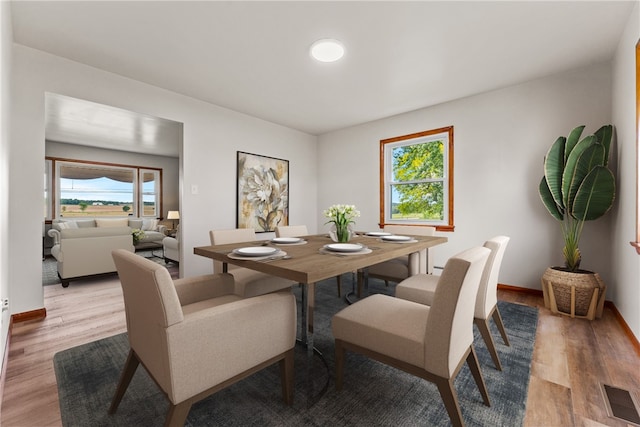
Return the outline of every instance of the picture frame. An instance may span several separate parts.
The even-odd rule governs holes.
[[[256,233],[273,232],[278,225],[289,225],[289,161],[267,156],[238,151],[237,156],[237,215],[236,228],[253,228]]]

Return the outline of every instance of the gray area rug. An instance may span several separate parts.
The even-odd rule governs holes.
[[[57,273],[57,262],[55,258],[51,256],[47,256],[42,263],[42,282],[43,286],[58,285],[61,283]],[[174,263],[165,264],[163,258],[161,257],[162,253],[162,249],[148,250],[142,250],[135,253],[167,267],[174,278],[178,278],[178,266]],[[90,278],[82,279],[83,280],[94,280]],[[71,286],[75,283],[72,281]]]
[[[344,389],[338,393],[334,388],[334,348],[330,325],[331,316],[347,305],[343,298],[337,298],[335,280],[330,280],[317,285],[315,346],[323,354],[328,366],[328,370],[317,355],[310,361],[304,347],[296,346],[296,383],[293,407],[283,405],[277,365],[268,368],[194,405],[191,409],[186,426],[446,426],[450,421],[436,387],[430,383],[361,356],[347,352]],[[159,426],[163,424],[168,406],[168,401],[142,367],[138,369],[115,415],[108,415],[107,411],[129,348],[126,334],[121,334],[57,353],[54,358],[62,419],[64,426]],[[538,312],[536,308],[503,302],[498,302],[511,343],[510,348],[503,344],[495,326],[493,331],[503,368],[502,372],[496,370],[484,343],[475,327],[475,345],[492,404],[491,408],[485,406],[469,370],[465,364],[455,382],[466,426],[522,426],[525,409]],[[372,280],[371,292],[391,294],[395,290],[376,280]],[[321,394],[324,385],[327,392]]]

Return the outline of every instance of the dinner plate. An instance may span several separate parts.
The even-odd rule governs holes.
[[[363,245],[358,244],[342,243],[335,243],[333,244],[328,244],[324,246],[325,249],[336,252],[355,252],[360,251],[364,248]]]
[[[244,256],[250,257],[254,257],[265,256],[274,254],[279,251],[277,248],[261,246],[255,247],[246,247],[234,249],[233,252],[234,254]]]
[[[388,241],[390,241],[403,242],[412,240],[412,237],[407,236],[395,235],[390,235],[386,236],[380,236],[381,240]]]
[[[380,232],[374,231],[372,232],[367,232],[366,235],[369,236],[381,237],[382,236],[388,236],[392,235],[392,233],[386,232]]]
[[[277,237],[272,239],[273,244],[274,243],[283,244],[290,244],[299,243],[303,240],[302,239],[297,237]]]

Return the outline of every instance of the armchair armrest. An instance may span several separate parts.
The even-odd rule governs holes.
[[[225,295],[234,294],[235,287],[233,275],[226,273],[214,274],[178,279],[174,280],[174,284],[181,306],[183,306],[207,299],[218,297]]]
[[[46,233],[53,238],[53,244],[56,245],[60,243],[60,231],[56,229],[52,228]]]

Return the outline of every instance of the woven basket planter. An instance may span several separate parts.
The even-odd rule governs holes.
[[[553,312],[573,317],[584,318],[591,320],[601,317],[605,298],[606,286],[597,273],[582,270],[578,272],[565,271],[559,267],[549,267],[542,277],[542,284],[545,306]]]

